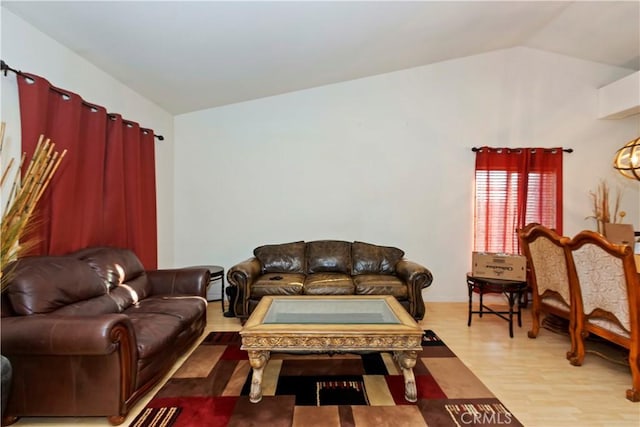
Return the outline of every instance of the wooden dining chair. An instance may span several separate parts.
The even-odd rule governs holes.
[[[558,235],[555,231],[540,224],[532,223],[519,230],[518,234],[522,251],[527,260],[528,270],[528,281],[532,294],[532,329],[528,333],[529,338],[536,338],[540,329],[541,313],[553,314],[569,321],[571,330],[571,314],[572,300],[569,281],[569,271],[567,261],[568,254],[566,244],[570,238]],[[567,354],[567,358],[572,357],[575,351],[575,343],[572,338],[570,350]]]
[[[571,290],[574,295],[575,305],[575,318],[573,334],[577,344],[575,357],[570,358],[571,364],[578,366],[583,363],[585,352],[584,340],[590,333],[617,344],[629,350],[628,359],[632,377],[632,388],[626,391],[626,398],[635,402],[640,401],[640,320],[639,316],[640,306],[640,280],[636,268],[632,249],[627,245],[617,245],[610,242],[601,234],[591,231],[581,231],[567,244],[571,254],[570,265]]]

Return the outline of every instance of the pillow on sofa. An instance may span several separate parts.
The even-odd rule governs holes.
[[[60,256],[34,256],[20,259],[12,271],[6,292],[17,315],[29,315],[52,312],[62,307],[81,301],[87,300],[107,293],[107,288],[103,282],[87,264],[72,257]]]
[[[306,254],[307,260],[307,273],[311,274],[323,272],[333,272],[350,274],[351,270],[351,242],[328,240],[322,240],[307,243],[307,250]]]
[[[94,247],[75,252],[70,255],[79,259],[87,263],[106,284],[112,289],[116,287],[121,283],[130,281],[138,277],[143,274],[145,270],[139,259],[133,251],[127,249],[111,247]]]
[[[366,274],[395,274],[395,264],[405,255],[403,250],[393,247],[381,246],[355,241],[352,246],[353,267],[352,272],[353,275]]]
[[[254,254],[261,264],[263,273],[275,273],[279,272],[286,273],[304,273],[305,245],[303,241],[289,243],[261,246],[254,249]]]
[[[96,247],[80,251],[73,254],[89,265],[110,288],[110,292],[114,292],[113,298],[118,304],[120,310],[123,310],[135,302],[140,301],[151,295],[151,286],[144,267],[135,253],[131,250],[123,248],[109,247]],[[130,293],[131,297],[119,298],[118,295],[122,296]],[[125,292],[120,292],[123,287]]]

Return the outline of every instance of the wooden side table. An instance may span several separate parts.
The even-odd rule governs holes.
[[[484,313],[490,314],[494,314],[508,321],[509,325],[509,335],[513,339],[513,316],[515,312],[517,315],[518,326],[522,327],[521,314],[521,306],[520,302],[524,296],[527,289],[527,281],[520,281],[506,280],[475,277],[467,273],[467,283],[469,295],[468,326],[471,326],[472,314],[478,314],[482,317]],[[509,304],[509,311],[496,311],[484,304],[482,296],[486,293],[501,293],[506,296]],[[473,312],[472,301],[474,292],[479,293],[479,310]],[[518,309],[514,311],[514,306]]]

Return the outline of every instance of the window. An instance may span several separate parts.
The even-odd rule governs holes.
[[[475,189],[474,251],[510,253],[519,253],[517,230],[532,222],[539,223],[562,233],[562,149],[553,149],[531,148],[514,149],[482,147],[476,151]]]

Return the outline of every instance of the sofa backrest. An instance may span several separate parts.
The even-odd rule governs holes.
[[[380,246],[357,241],[352,244],[352,275],[367,274],[395,274],[395,264],[404,257],[404,251],[394,247]]]
[[[90,315],[121,312],[130,306],[150,295],[151,289],[145,270],[138,258],[131,250],[106,247],[93,247],[62,256],[46,256],[26,257],[17,261],[14,268],[9,269],[10,275],[6,290],[2,296],[2,315],[26,315],[52,313],[64,315]]]
[[[328,272],[333,272],[353,275],[368,274],[395,274],[395,264],[404,257],[404,251],[395,247],[376,245],[357,241],[353,242],[334,240],[319,240],[306,243],[302,241],[280,244],[263,245],[254,249],[254,255],[261,264],[262,273],[299,273],[308,274]]]
[[[148,280],[144,267],[133,251],[127,249],[110,247],[95,247],[76,252],[69,255],[79,259],[88,264],[95,272],[105,284],[114,298],[118,299],[118,305],[125,308],[129,306],[127,294],[131,294],[132,304],[136,300],[141,300],[149,296],[151,292],[151,286]]]
[[[325,272],[335,272],[349,274],[351,273],[351,242],[332,240],[321,240],[307,243],[306,256],[306,270],[309,274]]]
[[[21,258],[10,271],[9,281],[5,293],[14,313],[18,315],[26,315],[50,313],[68,305],[92,299],[107,294],[107,288],[104,283],[86,263],[72,257],[64,256],[36,256]]]
[[[264,245],[254,249],[254,255],[261,263],[263,273],[281,272],[284,273],[304,273],[305,265],[305,243],[302,241],[288,243],[269,245]]]

